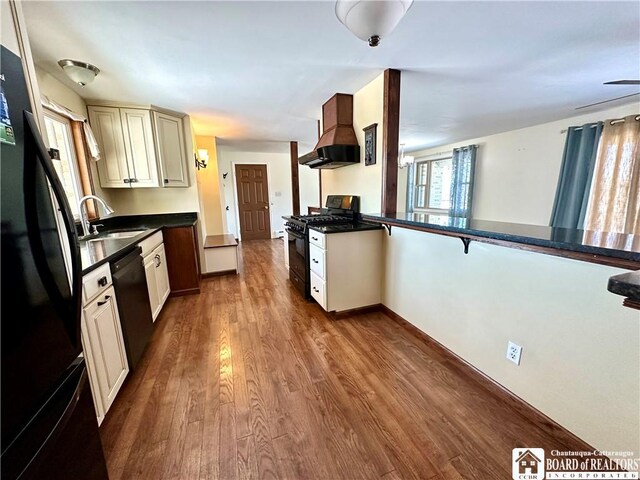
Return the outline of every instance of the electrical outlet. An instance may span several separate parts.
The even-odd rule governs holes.
[[[511,361],[517,365],[521,364],[520,363],[522,352],[522,346],[516,344],[510,341],[509,340],[507,351],[506,358]]]

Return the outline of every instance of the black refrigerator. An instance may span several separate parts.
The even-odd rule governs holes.
[[[104,479],[108,477],[82,351],[80,334],[81,266],[74,220],[63,190],[33,117],[21,59],[2,45],[0,63],[1,77],[0,133],[1,293],[0,301],[1,347],[1,442],[0,475],[3,480],[26,479]]]

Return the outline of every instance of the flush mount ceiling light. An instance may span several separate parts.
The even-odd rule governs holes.
[[[413,0],[337,0],[335,10],[337,18],[355,35],[362,40],[367,41],[371,47],[377,46],[380,40],[392,32],[412,5]]]
[[[64,71],[71,80],[80,85],[84,86],[93,81],[100,71],[98,68],[91,64],[79,61],[68,59],[63,59],[58,62],[58,64]]]

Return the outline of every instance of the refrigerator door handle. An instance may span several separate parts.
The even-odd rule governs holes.
[[[28,235],[34,254],[34,260],[44,285],[61,317],[68,335],[74,347],[78,349],[80,342],[80,318],[82,281],[79,249],[76,228],[68,201],[40,135],[33,114],[24,110],[25,124],[25,176],[24,180],[25,206],[27,210]],[[35,167],[34,156],[39,160],[60,209],[71,252],[71,303],[68,308],[48,266],[39,231],[35,194]]]

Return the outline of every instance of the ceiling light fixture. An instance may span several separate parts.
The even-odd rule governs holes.
[[[69,78],[83,87],[93,81],[100,71],[98,68],[91,64],[84,62],[68,59],[65,59],[58,61],[58,65],[62,68]]]
[[[337,0],[335,7],[336,16],[353,34],[362,40],[367,41],[372,48],[379,45],[381,38],[385,37],[393,31],[412,5],[413,0],[381,0],[377,1],[365,0]]]
[[[406,144],[401,144],[401,148],[399,157],[398,162],[398,168],[402,169],[409,166],[413,165],[415,163],[415,159],[413,156],[407,155],[404,154],[404,145]]]

